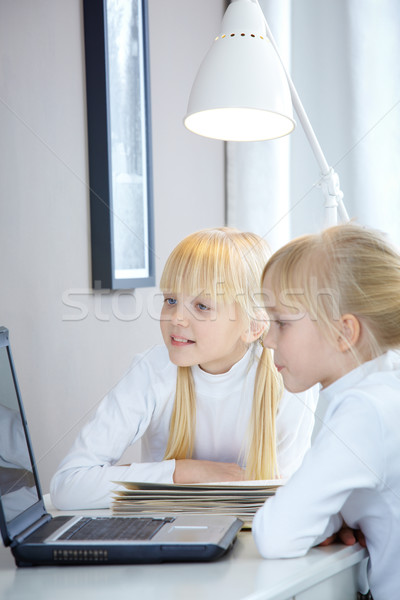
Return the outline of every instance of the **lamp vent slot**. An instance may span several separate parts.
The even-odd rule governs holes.
[[[243,33],[238,34],[234,33],[229,34],[225,34],[225,33],[220,36],[217,36],[214,41],[216,41],[220,39],[224,39],[230,37],[232,38],[240,35],[240,37],[245,37],[258,38],[258,37],[263,40],[266,39],[263,35],[258,35],[251,33],[252,34],[248,34],[241,32]]]

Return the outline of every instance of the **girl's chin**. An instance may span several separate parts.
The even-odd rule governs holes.
[[[309,387],[300,386],[292,385],[286,385],[284,382],[284,386],[287,391],[293,394],[300,393],[301,393],[309,389]]]
[[[292,381],[288,381],[287,378],[283,377],[283,382],[285,389],[291,393],[299,393],[303,392],[307,389],[310,389],[307,387],[303,387],[305,386],[300,384],[302,383],[297,383]]]
[[[176,356],[175,353],[170,351],[169,354],[169,358],[172,363],[176,366],[181,367],[190,367],[198,363],[194,363],[186,359],[186,361],[183,357],[181,358]]]

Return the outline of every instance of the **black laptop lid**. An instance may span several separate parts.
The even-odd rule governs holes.
[[[43,501],[29,437],[27,425],[11,354],[8,331],[5,327],[0,327],[0,526],[4,544],[9,545],[15,537],[38,520],[46,512]]]

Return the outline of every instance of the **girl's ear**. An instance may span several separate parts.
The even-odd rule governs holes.
[[[361,326],[359,321],[357,317],[352,314],[344,314],[340,319],[338,328],[340,332],[338,339],[339,351],[344,352],[348,350],[352,347],[356,346],[360,338],[361,332]]]
[[[242,339],[246,344],[250,344],[262,337],[267,327],[267,323],[262,321],[252,320],[249,328],[244,331],[242,335]]]

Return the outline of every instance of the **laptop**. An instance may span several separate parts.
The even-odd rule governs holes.
[[[55,565],[124,564],[188,561],[208,561],[218,558],[230,549],[243,522],[235,517],[224,515],[191,515],[155,517],[111,516],[107,517],[69,516],[53,516],[46,511],[13,361],[10,346],[8,329],[0,326],[0,527],[4,545],[10,546],[17,566]]]

